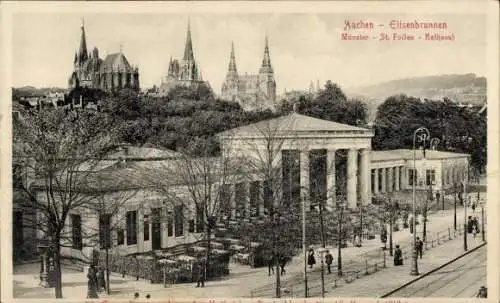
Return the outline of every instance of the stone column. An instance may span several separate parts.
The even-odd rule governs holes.
[[[357,205],[356,204],[357,195],[356,191],[357,187],[357,161],[358,151],[355,149],[348,149],[347,170],[347,204],[348,208],[355,209]]]
[[[361,152],[361,158],[359,176],[360,187],[361,193],[360,192],[361,201],[362,205],[366,205],[370,204],[371,200],[371,180],[370,157],[370,149],[363,149]]]
[[[387,192],[393,192],[394,188],[393,183],[394,185],[394,180],[393,167],[389,167],[387,170],[387,182],[388,180],[387,188]]]
[[[380,175],[379,169],[374,169],[373,177],[374,185],[374,190],[373,192],[375,195],[379,193],[379,173]]]
[[[386,193],[386,187],[387,183],[386,178],[386,168],[381,168],[381,173],[382,177],[381,184],[381,191],[379,192],[383,193]]]
[[[326,161],[327,161],[326,165],[327,169],[326,168],[327,180],[327,206],[331,207],[335,207],[334,206],[336,202],[336,182],[335,159],[335,150],[327,150],[327,157]]]
[[[400,172],[401,168],[402,167],[398,166],[396,167],[395,168],[395,186],[394,190],[396,191],[400,191]]]
[[[309,173],[310,169],[309,156],[309,150],[301,150],[300,153],[300,182],[301,202],[304,198],[307,206],[305,207],[309,207],[310,199],[310,184]]]

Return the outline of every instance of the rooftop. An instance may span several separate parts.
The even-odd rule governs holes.
[[[397,150],[377,151],[371,151],[371,160],[375,162],[378,161],[401,160],[409,160],[413,159],[413,150],[409,149],[395,149]],[[425,150],[425,159],[434,160],[452,158],[459,158],[468,157],[468,154],[457,153],[447,152],[435,150]],[[420,160],[424,158],[422,150],[416,150],[415,155],[415,160]]]
[[[270,132],[273,132],[278,135],[283,135],[297,133],[350,133],[367,135],[366,134],[373,136],[372,130],[368,129],[339,123],[311,117],[295,113],[291,114],[239,127],[219,134],[221,136],[264,136]]]

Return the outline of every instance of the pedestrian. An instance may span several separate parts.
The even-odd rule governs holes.
[[[308,266],[309,264],[310,268],[313,268],[313,265],[317,264],[316,263],[314,255],[314,253],[313,249],[310,249],[308,259]]]
[[[421,260],[422,259],[423,251],[423,242],[418,236],[416,239],[416,243],[415,243],[418,256],[419,256]]]
[[[270,276],[272,271],[273,276],[274,274],[274,257],[272,253],[269,256],[267,261],[268,265],[268,276]]]
[[[287,258],[283,256],[280,258],[280,262],[281,273],[279,274],[284,275],[286,273],[285,266],[287,262]]]
[[[409,222],[410,234],[413,234],[414,225],[413,216],[409,219]]]
[[[477,295],[475,296],[478,298],[487,298],[487,288],[485,286],[481,286],[479,290]]]
[[[333,262],[333,257],[330,253],[329,250],[326,251],[325,260],[327,267],[328,274],[331,274],[331,266]]]
[[[89,268],[88,274],[87,275],[88,281],[88,285],[87,298],[98,298],[97,289],[98,285],[97,284],[97,279],[96,270],[94,266],[92,264]]]
[[[361,247],[361,244],[360,237],[357,233],[354,238],[354,243],[353,243],[355,247]]]
[[[472,216],[468,216],[467,226],[467,230],[466,232],[468,233],[472,233],[473,231],[473,225]]]
[[[476,202],[473,202],[472,205],[472,210],[474,214],[475,212],[476,206]]]
[[[198,263],[198,273],[197,286],[195,287],[200,287],[200,284],[202,288],[204,287],[205,277],[205,260],[206,259],[202,258],[200,263]]]
[[[386,250],[387,236],[387,231],[384,229],[383,229],[380,237],[382,246],[382,250]]]
[[[399,266],[403,265],[403,259],[402,252],[399,245],[396,245],[396,248],[394,254],[394,266]]]

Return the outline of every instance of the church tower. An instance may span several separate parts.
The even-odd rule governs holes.
[[[274,103],[276,99],[276,85],[274,77],[274,72],[272,67],[271,62],[269,51],[268,39],[266,34],[265,41],[265,46],[263,59],[261,67],[259,71],[260,79],[263,90],[265,91],[269,101]]]
[[[196,62],[194,58],[194,53],[192,43],[191,33],[190,26],[190,22],[188,21],[187,35],[186,40],[184,54],[181,65],[181,75],[180,80],[189,81],[198,81],[199,78],[198,73],[198,68]]]

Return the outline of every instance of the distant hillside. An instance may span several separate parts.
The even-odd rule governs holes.
[[[49,92],[58,93],[62,93],[67,92],[67,90],[62,88],[55,87],[47,88],[38,88],[31,86],[22,86],[24,87],[12,88],[13,97],[14,96],[34,96],[43,95]]]
[[[487,82],[485,77],[479,77],[472,73],[460,75],[447,75],[420,77],[394,80],[374,85],[349,88],[345,90],[348,95],[362,97],[378,104],[382,103],[387,97],[398,94],[404,94],[422,98],[433,99],[442,99],[446,97],[456,102],[463,103],[484,104],[486,100],[487,90]]]

